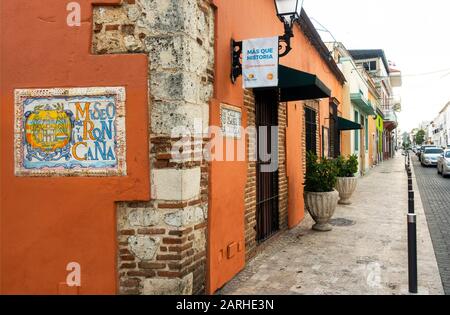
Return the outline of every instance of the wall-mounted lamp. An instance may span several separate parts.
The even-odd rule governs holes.
[[[300,19],[301,12],[303,5],[304,0],[275,0],[275,3],[277,11],[277,15],[280,20],[284,25],[285,33],[283,36],[280,36],[280,49],[283,49],[281,43],[285,43],[285,52],[280,53],[280,57],[287,55],[290,51],[292,49],[290,45],[290,40],[293,36],[293,27],[294,23]]]
[[[292,50],[291,43],[291,38],[294,37],[293,28],[294,23],[300,19],[301,12],[304,0],[275,0],[275,4],[278,17],[284,25],[284,30],[285,34],[279,37],[279,57],[284,57]],[[242,56],[242,41],[236,41],[232,40],[231,44],[232,48],[232,64],[231,79],[234,84],[237,78],[242,74],[242,64],[241,60]]]

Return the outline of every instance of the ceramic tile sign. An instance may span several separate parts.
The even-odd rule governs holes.
[[[126,96],[124,87],[92,87],[88,88],[23,89],[15,90],[15,175],[20,176],[126,176],[126,170],[125,100]]]
[[[223,104],[221,106],[221,125],[223,136],[229,138],[234,138],[241,139],[242,113],[240,108]]]
[[[246,40],[244,40],[242,49],[243,51],[242,66],[243,82],[243,86],[245,89],[267,87],[274,87],[278,86],[278,73],[279,55],[278,51],[279,47],[279,37],[271,37],[269,38],[261,38]]]

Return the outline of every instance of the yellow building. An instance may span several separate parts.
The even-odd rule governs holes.
[[[378,114],[368,119],[369,155],[369,166],[372,167],[378,164],[379,158],[378,159],[379,154],[380,142],[383,140],[378,131],[377,124],[378,118]],[[380,113],[380,106],[379,101],[380,97],[375,84],[369,75],[366,75],[366,77],[369,89],[368,90],[368,95],[369,103]]]

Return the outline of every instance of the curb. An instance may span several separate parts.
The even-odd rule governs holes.
[[[420,244],[427,243],[432,249],[434,254],[432,258],[430,257],[428,258],[432,259],[433,267],[436,271],[436,274],[439,280],[439,284],[435,284],[438,288],[442,295],[444,295],[443,285],[438,265],[433,243],[431,237],[427,218],[425,212],[418,184],[416,179],[415,166],[414,155],[411,158],[411,169],[413,184],[415,204],[415,211],[418,217],[418,222],[422,221],[424,223],[420,223],[420,228],[423,230],[424,226],[427,229],[421,233],[423,235],[418,235],[418,249],[418,255],[422,254],[421,253],[421,249],[424,247],[419,247]],[[419,270],[420,270],[420,263],[421,257],[419,256],[418,259]],[[421,287],[420,284],[421,277],[419,272],[419,287]],[[425,240],[423,237],[425,234]]]

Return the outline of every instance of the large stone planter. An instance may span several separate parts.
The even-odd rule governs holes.
[[[335,190],[336,191],[323,193],[305,192],[305,204],[308,211],[316,223],[313,227],[313,230],[324,232],[331,231],[332,227],[329,222],[333,215],[337,206],[339,197],[339,193]]]
[[[352,203],[350,199],[354,192],[356,188],[357,184],[357,178],[355,177],[337,177],[336,189],[339,193],[340,201],[339,199],[339,204],[344,205],[349,205]]]

